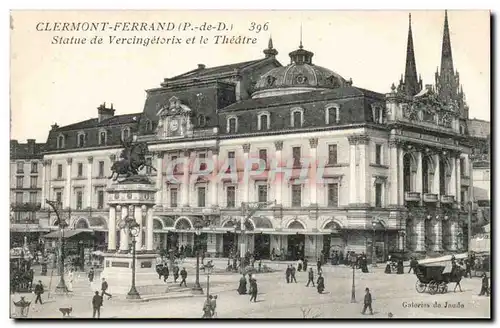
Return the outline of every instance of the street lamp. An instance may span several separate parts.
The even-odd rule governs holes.
[[[376,228],[378,223],[379,225],[380,221],[381,220],[373,220],[372,223],[373,232],[372,247],[372,267],[377,267],[376,260],[376,248],[375,244],[376,234]]]
[[[68,289],[65,283],[64,276],[64,259],[65,261],[64,254],[64,228],[68,226],[65,220],[60,217],[58,206],[60,206],[60,203],[46,199],[46,203],[53,209],[56,215],[57,219],[54,225],[58,226],[60,230],[59,241],[59,255],[60,263],[59,269],[60,279],[58,284],[55,288],[56,292],[67,293]]]
[[[207,294],[206,292],[207,297],[207,301],[209,300],[209,296],[210,280],[210,275],[212,271],[213,268],[213,264],[212,266],[211,261],[208,261],[210,262],[206,265],[204,267],[205,272],[207,276]]]
[[[352,281],[351,298],[351,303],[356,303],[355,290],[355,263],[353,263],[352,266]]]
[[[135,220],[131,220],[128,225],[129,229],[130,235],[132,238],[132,283],[131,288],[127,295],[127,299],[139,299],[141,298],[136,288],[135,281],[136,259],[136,237],[139,235],[140,231],[140,226]]]
[[[200,246],[199,236],[201,235],[201,230],[203,226],[200,222],[196,222],[195,225],[195,233],[198,237],[195,244],[196,254],[196,277],[195,284],[192,290],[194,293],[203,294],[203,290],[199,282],[200,260]]]

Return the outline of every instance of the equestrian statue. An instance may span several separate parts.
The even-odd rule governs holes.
[[[143,168],[148,167],[155,171],[157,170],[150,164],[147,162],[145,157],[148,152],[148,145],[144,142],[136,142],[135,137],[134,139],[122,140],[121,142],[124,149],[121,152],[119,160],[115,161],[111,167],[112,175],[108,178],[116,181],[120,176],[125,176],[125,178],[118,182],[123,182],[126,180],[138,180],[133,178],[135,176],[139,176],[139,173]]]

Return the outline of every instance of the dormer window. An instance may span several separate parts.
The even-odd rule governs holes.
[[[372,111],[373,119],[374,123],[383,124],[385,121],[385,112],[383,107],[381,106],[376,105],[372,105]]]
[[[63,135],[59,135],[57,139],[57,148],[60,149],[64,148],[65,146],[65,137]]]
[[[151,131],[152,129],[152,122],[148,120],[147,119],[145,126],[145,130],[147,131]]]
[[[295,128],[299,128],[302,127],[303,123],[303,109],[299,108],[296,108],[291,110],[291,127]]]
[[[85,133],[83,132],[79,132],[77,136],[77,146],[81,148],[84,147],[85,147]]]
[[[238,128],[238,127],[237,117],[233,116],[231,116],[227,118],[227,132],[230,133],[236,133]]]
[[[270,128],[270,114],[267,112],[263,112],[258,115],[258,130],[269,130]]]
[[[99,130],[99,145],[106,145],[107,139],[107,132],[105,130],[101,130],[100,132]]]
[[[339,123],[340,118],[339,115],[339,106],[337,105],[330,105],[326,107],[325,112],[325,120],[326,124],[334,124]]]
[[[123,129],[121,133],[121,137],[123,141],[128,140],[130,136],[130,129],[131,128],[127,127]]]

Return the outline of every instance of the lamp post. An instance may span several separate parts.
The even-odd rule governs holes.
[[[204,266],[205,272],[207,276],[207,290],[206,297],[207,295],[207,300],[209,300],[209,296],[210,296],[209,292],[210,284],[210,275],[212,271],[213,267],[213,266],[210,261],[208,264]]]
[[[59,211],[60,203],[46,199],[46,203],[53,209],[56,215],[57,221],[53,224],[58,226],[60,230],[59,241],[59,260],[60,258],[59,269],[60,279],[58,284],[55,288],[56,292],[68,293],[68,289],[65,283],[64,276],[64,258],[65,260],[64,253],[64,228],[68,226],[65,220],[61,218]]]
[[[352,266],[352,281],[351,298],[351,303],[356,303],[355,290],[355,263],[353,263]]]
[[[376,260],[376,248],[375,244],[376,234],[376,227],[379,222],[378,220],[373,220],[372,223],[373,232],[372,245],[372,267],[377,267]]]
[[[199,282],[200,260],[200,254],[199,249],[200,251],[200,245],[199,238],[197,238],[197,240],[195,244],[196,254],[196,277],[194,286],[192,289],[193,293],[203,294],[203,290]],[[195,234],[199,237],[201,234],[201,230],[203,226],[199,222],[195,222]]]
[[[141,298],[136,288],[135,282],[136,262],[136,237],[139,235],[140,231],[140,226],[135,220],[131,220],[130,222],[129,220],[129,227],[130,235],[132,238],[132,281],[131,288],[127,295],[127,299],[139,299]]]

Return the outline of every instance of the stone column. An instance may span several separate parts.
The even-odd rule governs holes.
[[[163,206],[164,206],[163,201],[163,190],[164,188],[162,183],[163,179],[163,166],[164,152],[160,151],[156,153],[157,159],[156,168],[157,172],[156,173],[156,188],[158,188],[157,194],[156,197],[156,205]]]
[[[433,184],[433,188],[432,193],[437,194],[438,200],[439,202],[440,200],[440,155],[438,154],[434,154],[433,156],[433,160],[435,165],[434,170]]]
[[[128,252],[129,248],[129,237],[128,228],[122,228],[120,231],[120,252]],[[121,208],[121,221],[125,221],[128,215],[128,206],[124,204]]]
[[[348,139],[350,145],[349,156],[349,204],[353,204],[357,203],[357,199],[356,170],[356,152],[357,136],[349,136]]]
[[[318,180],[316,176],[317,172],[317,152],[318,138],[310,138],[309,141],[310,146],[311,168],[311,172],[309,176],[310,196],[310,206],[314,207],[318,205],[317,194],[317,182]]]
[[[398,204],[401,206],[405,205],[404,204],[404,151],[402,147],[399,147],[398,150]]]
[[[416,185],[415,191],[420,193],[420,198],[421,196],[419,203],[422,204],[423,196],[423,187],[422,182],[423,184],[422,169],[422,152],[417,150],[416,155],[417,165],[415,185]]]
[[[48,161],[44,160],[42,162],[42,168],[41,177],[42,181],[41,188],[41,208],[45,208],[46,205],[45,200],[49,198],[51,198],[46,196],[47,189],[46,188],[46,179],[47,175],[46,174],[46,170],[48,165]]]
[[[189,177],[190,154],[190,150],[186,150],[184,153],[184,162],[183,169],[182,186],[181,205],[184,207],[189,207],[189,186],[190,188]]]
[[[459,206],[460,206],[461,200],[461,174],[460,159],[460,155],[458,155],[455,161],[456,163],[456,201],[458,205]]]
[[[398,201],[398,170],[397,166],[398,162],[397,154],[398,154],[397,144],[396,140],[389,140],[390,162],[390,168],[389,166],[390,174],[390,198],[389,202],[391,206],[397,206],[399,202]]]
[[[368,182],[372,180],[367,177],[369,170],[369,165],[370,161],[368,157],[369,155],[368,146],[369,148],[369,137],[365,135],[361,135],[358,139],[359,149],[359,169],[358,173],[359,183],[359,203],[368,206],[370,203],[370,190],[371,190]]]
[[[457,213],[457,218],[453,217],[448,219],[450,224],[450,239],[449,250],[452,251],[456,251],[458,248],[458,237],[457,239],[458,231],[458,215]]]
[[[92,174],[93,158],[94,157],[90,156],[86,159],[88,159],[87,170],[87,206],[88,208],[92,208],[92,197],[93,193],[92,188]]]
[[[251,184],[250,180],[251,181],[249,177],[247,177],[248,181],[244,181],[241,183],[241,187],[243,190],[243,199],[242,201],[246,203],[249,202],[249,189]],[[249,153],[251,145],[249,144],[243,144],[242,146],[244,153],[244,166],[245,168],[247,164],[249,159]]]
[[[414,223],[414,228],[413,230],[415,234],[415,251],[417,252],[421,252],[425,251],[425,218],[423,217],[418,217],[420,218],[415,218],[412,223],[413,225]]]
[[[67,161],[66,177],[65,186],[65,203],[63,207],[67,208],[71,208],[71,183],[72,163],[72,158],[68,158]]]
[[[212,164],[213,168],[212,175],[210,183],[211,203],[212,207],[218,207],[219,203],[218,202],[218,181],[217,177],[218,171],[218,160],[219,148],[215,147],[211,149],[212,155]]]
[[[153,251],[153,208],[148,206],[147,210],[146,237],[147,242],[146,243],[146,250],[149,251]]]
[[[281,176],[276,175],[274,183],[275,183],[275,193],[274,197],[276,201],[276,204],[281,206],[282,204],[282,189],[284,178],[284,174],[279,175]],[[276,168],[281,167],[282,163],[282,155],[283,141],[275,141],[276,160],[277,164],[276,163]]]
[[[450,195],[455,196],[455,201],[457,192],[456,187],[457,183],[456,176],[456,161],[454,156],[452,155],[450,158],[451,174],[449,183],[447,187],[447,194]]]
[[[432,220],[434,221],[433,229],[434,235],[434,241],[432,249],[434,251],[442,251],[442,218],[441,216],[438,218],[434,217]]]
[[[117,206],[113,205],[112,204],[109,208],[108,232],[108,251],[112,252],[116,251],[116,211],[122,209]]]
[[[136,246],[138,250],[140,250],[142,246],[143,243],[142,238],[142,208],[139,206],[134,206],[134,218],[137,224],[139,224],[139,234],[136,238]]]

